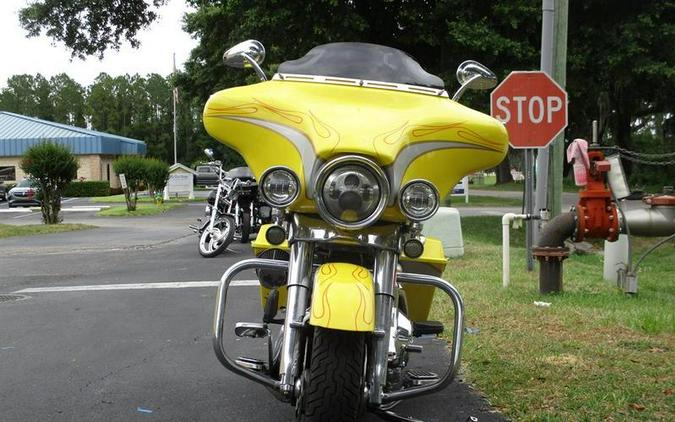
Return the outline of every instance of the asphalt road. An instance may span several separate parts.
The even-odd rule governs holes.
[[[213,286],[163,289],[48,291],[24,293],[25,300],[0,302],[0,421],[116,421],[139,420],[183,421],[291,421],[295,415],[291,407],[274,399],[263,387],[231,374],[217,362],[211,346],[211,322],[216,290]],[[0,243],[0,294],[30,289],[50,289],[67,286],[108,286],[112,284],[214,281],[234,262],[251,256],[248,245],[234,244],[222,257],[203,259],[197,252],[196,237],[186,226],[202,213],[202,204],[187,204],[162,216],[127,219],[95,217],[93,212],[65,213],[65,221],[95,224],[100,228],[77,232],[2,239]],[[397,412],[429,421],[465,421],[472,415],[480,421],[502,420],[475,391],[461,381],[443,392],[402,403]],[[229,301],[228,321],[260,321],[260,309],[255,286],[236,286]],[[441,367],[447,358],[444,342],[427,340],[425,353],[411,357],[411,364]],[[262,358],[267,350],[263,340],[237,339],[232,334],[227,343],[233,354]],[[0,223],[19,224],[40,222],[38,212],[19,218],[21,214],[0,214]],[[253,274],[242,274],[241,279],[253,279]],[[380,420],[370,414],[365,421]]]

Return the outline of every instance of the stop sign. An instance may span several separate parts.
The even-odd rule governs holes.
[[[545,72],[535,71],[514,71],[491,93],[491,115],[504,123],[509,135],[511,146],[515,148],[539,148],[546,147],[567,125],[567,93],[552,79]]]

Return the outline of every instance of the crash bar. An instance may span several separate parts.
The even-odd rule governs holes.
[[[397,273],[397,282],[421,285],[430,285],[440,289],[447,294],[451,298],[454,308],[454,328],[452,341],[451,360],[449,369],[439,381],[429,384],[393,392],[383,393],[382,398],[383,404],[431,393],[445,388],[451,383],[459,369],[461,358],[461,351],[463,340],[464,318],[464,307],[462,297],[454,286],[450,283],[438,277],[429,275],[409,273]]]
[[[244,260],[230,266],[225,272],[221,278],[218,292],[215,312],[214,316],[213,331],[214,335],[213,342],[214,351],[221,364],[231,371],[246,378],[272,388],[279,389],[279,382],[266,375],[243,368],[227,355],[223,343],[223,337],[224,321],[227,293],[229,286],[235,275],[243,271],[251,269],[288,270],[288,262],[277,260],[256,258]]]

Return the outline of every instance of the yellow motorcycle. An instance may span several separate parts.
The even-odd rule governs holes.
[[[456,102],[467,89],[489,89],[496,85],[496,75],[475,61],[463,62],[456,73],[461,86],[450,99],[441,79],[424,71],[414,59],[397,49],[366,43],[336,43],[315,47],[302,58],[282,63],[270,81],[260,67],[266,51],[260,42],[250,39],[231,48],[223,56],[227,66],[253,68],[262,82],[223,90],[212,95],[205,106],[202,120],[209,134],[242,155],[258,181],[263,200],[273,207],[272,224],[263,225],[252,245],[257,258],[240,261],[223,274],[218,293],[214,322],[214,350],[220,362],[230,371],[266,386],[278,398],[295,406],[297,421],[357,421],[367,410],[389,420],[413,420],[395,414],[391,408],[402,400],[434,392],[448,386],[460,366],[464,308],[460,293],[447,281],[440,278],[447,263],[440,240],[422,234],[422,222],[435,215],[442,197],[466,174],[497,165],[507,153],[508,136],[501,122]],[[234,328],[236,336],[265,339],[269,348],[266,360],[228,356],[224,339],[225,314],[229,287],[237,274],[254,268],[259,279],[262,323],[237,323]],[[423,352],[416,337],[440,334],[444,328],[440,322],[428,320],[435,290],[448,294],[455,309],[449,366],[443,375],[421,370],[406,370],[411,353]]]

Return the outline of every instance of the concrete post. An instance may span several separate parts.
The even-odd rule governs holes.
[[[557,0],[554,15],[553,71],[551,77],[563,88],[565,88],[566,82],[566,68],[569,0]],[[564,133],[560,133],[549,147],[549,156],[550,160],[548,190],[548,208],[551,213],[551,219],[562,212],[563,173],[564,165]]]

